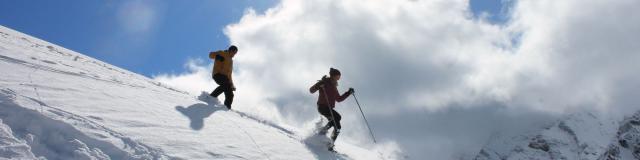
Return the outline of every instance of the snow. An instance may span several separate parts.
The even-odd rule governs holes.
[[[25,141],[20,140],[12,135],[13,133],[10,127],[0,121],[0,158],[13,159],[36,159],[35,155],[31,151],[31,146],[27,145]]]
[[[581,110],[567,115],[548,127],[538,131],[511,137],[505,136],[493,139],[478,154],[475,159],[480,160],[501,160],[506,159],[510,160],[529,159],[546,159],[591,160],[628,160],[640,158],[638,155],[633,155],[634,152],[640,153],[640,111],[622,121],[617,120],[616,116],[600,113],[595,111]]]
[[[164,85],[142,76],[47,42],[0,26],[0,108],[0,158],[19,159],[213,159],[383,159],[395,159],[381,154],[379,148],[365,148],[340,141],[336,144],[337,155],[328,151],[317,141],[327,137],[317,137],[310,133],[311,128],[293,128],[283,124],[278,124],[240,110],[229,111],[216,99],[211,98],[205,93],[196,96]]]

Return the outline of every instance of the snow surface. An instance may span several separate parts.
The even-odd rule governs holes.
[[[229,111],[216,99],[212,99],[205,93],[197,96],[163,85],[148,78],[105,63],[95,59],[18,32],[5,27],[0,27],[0,159],[184,159],[297,159],[396,159],[370,148],[364,148],[339,141],[336,145],[337,154],[327,151],[322,142],[327,140],[325,136],[311,136],[313,128],[295,128],[277,124],[240,111]]]
[[[502,136],[492,139],[480,152],[475,159],[478,160],[520,160],[524,159],[531,160],[537,159],[542,160],[631,160],[640,159],[640,111],[620,122],[614,116],[587,111],[580,111],[568,115],[548,127],[538,131],[510,137],[508,136]]]
[[[31,147],[24,142],[13,136],[13,133],[10,127],[0,121],[0,158],[13,159],[36,159],[35,155],[31,151]]]

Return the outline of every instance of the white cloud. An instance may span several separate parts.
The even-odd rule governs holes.
[[[200,92],[207,91],[211,92],[214,88],[215,83],[211,77],[211,69],[205,66],[209,66],[200,59],[190,59],[185,65],[189,72],[175,75],[171,74],[164,74],[154,75],[154,80],[165,84],[169,84],[180,89],[188,92],[197,96]]]
[[[528,80],[520,80],[518,88],[514,89],[519,102],[525,104],[539,104],[538,107],[557,108],[585,106],[591,106],[606,110],[622,107],[630,107],[617,105],[623,97],[613,95],[627,88],[640,85],[636,82],[629,82],[629,80],[639,80],[640,76],[634,68],[640,67],[636,61],[640,59],[640,47],[632,42],[637,40],[637,34],[640,30],[640,19],[628,17],[639,13],[640,2],[631,0],[623,0],[612,2],[570,0],[561,2],[551,1],[520,1],[514,10],[514,16],[511,29],[523,33],[521,46],[516,53],[522,57],[520,61],[540,61],[539,65],[545,67],[546,73],[544,77],[527,77]],[[635,96],[632,92],[624,96]]]
[[[153,29],[154,25],[156,25],[158,18],[158,12],[154,5],[151,2],[153,1],[139,0],[131,0],[123,3],[119,8],[117,17],[120,24],[123,29],[128,32],[137,34],[141,33],[145,33]]]
[[[640,20],[629,15],[640,15],[640,1],[624,0],[601,2],[596,0],[584,1],[523,0],[515,2],[510,10],[511,20],[503,25],[495,25],[472,17],[465,0],[374,1],[340,0],[284,0],[263,15],[249,9],[238,23],[229,25],[225,30],[232,43],[240,47],[235,63],[234,78],[238,87],[236,103],[239,109],[296,126],[302,126],[318,117],[315,108],[315,96],[308,93],[307,88],[328,71],[329,66],[341,69],[343,76],[338,90],[344,91],[349,87],[354,87],[374,130],[382,141],[397,144],[413,159],[448,159],[475,154],[493,132],[515,132],[527,130],[529,126],[546,122],[566,110],[583,107],[593,107],[605,111],[637,110],[637,92],[640,88],[640,75],[636,68],[640,68],[640,45],[636,45],[640,31]],[[185,74],[157,76],[157,80],[197,93],[202,86],[213,87],[210,78],[210,65],[193,65],[190,61],[191,71]],[[366,145],[368,134],[352,99],[337,106],[344,118],[343,140]]]

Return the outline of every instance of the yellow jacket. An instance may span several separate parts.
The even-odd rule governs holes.
[[[233,84],[232,75],[233,65],[233,61],[231,55],[228,51],[224,50],[225,51],[221,50],[221,51],[210,52],[209,57],[210,59],[214,60],[213,73],[211,74],[221,74],[227,76],[230,82]],[[216,56],[220,55],[223,59],[222,61],[218,59],[217,61]]]

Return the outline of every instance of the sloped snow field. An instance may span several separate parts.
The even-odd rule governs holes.
[[[145,77],[105,63],[64,48],[0,26],[0,158],[17,159],[223,159],[297,159],[386,159],[379,152],[344,143],[338,143],[336,149],[339,153],[328,152],[322,143],[327,137],[312,136],[311,132],[312,128],[300,129],[277,124],[242,111],[228,111],[218,100],[210,98],[205,92],[201,95],[192,95],[153,81]]]

